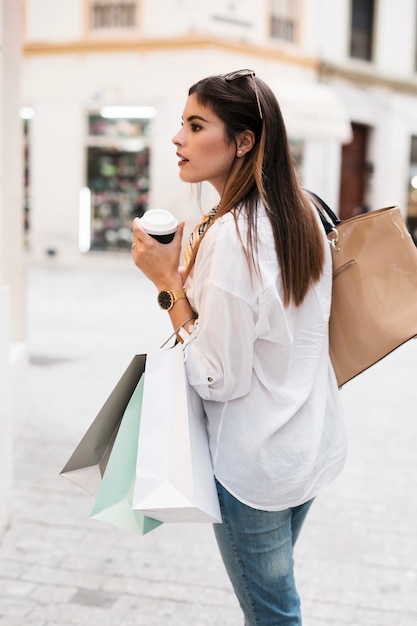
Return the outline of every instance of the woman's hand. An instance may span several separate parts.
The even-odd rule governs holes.
[[[164,290],[173,290],[182,288],[183,284],[182,275],[179,269],[179,265],[182,239],[184,227],[184,222],[180,223],[174,238],[172,242],[168,244],[162,244],[146,233],[141,226],[139,218],[133,219],[133,233],[132,256],[135,264],[155,285],[159,291]]]

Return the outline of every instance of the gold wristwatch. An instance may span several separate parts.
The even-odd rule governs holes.
[[[178,300],[186,298],[186,293],[184,289],[177,290],[172,290],[168,291],[164,290],[158,293],[158,302],[161,309],[168,311],[173,307],[174,303]]]

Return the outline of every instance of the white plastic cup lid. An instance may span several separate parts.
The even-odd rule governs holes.
[[[175,232],[178,226],[178,221],[169,211],[163,210],[155,209],[146,211],[140,220],[141,225],[146,232],[151,235],[165,235]]]

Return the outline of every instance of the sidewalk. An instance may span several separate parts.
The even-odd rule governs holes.
[[[171,332],[166,314],[157,308],[154,289],[127,260],[113,268],[92,266],[75,269],[39,266],[29,270],[30,378],[27,391],[29,414],[16,446],[14,510],[12,525],[0,541],[0,626],[213,626],[242,626],[242,618],[226,575],[209,525],[164,525],[143,537],[89,519],[93,499],[58,474],[133,355],[161,343]],[[413,626],[417,625],[417,341],[413,340],[341,390],[349,433],[350,451],[347,464],[340,478],[317,499],[310,514],[296,550],[296,571],[306,626]]]

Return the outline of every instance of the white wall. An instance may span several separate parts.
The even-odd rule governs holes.
[[[349,36],[348,22],[350,18],[350,0],[317,0],[316,23],[316,29],[317,53],[322,59],[336,63],[344,63],[348,54]]]
[[[38,102],[36,106],[36,113],[33,119],[31,157],[32,168],[31,175],[32,208],[31,213],[31,252],[35,258],[46,258],[49,251],[55,251],[58,261],[63,258],[72,263],[78,258],[78,222],[79,192],[84,183],[83,118],[82,112],[78,103],[70,103]]]
[[[265,17],[266,0],[256,0],[256,11],[253,0],[242,0],[233,3],[222,0],[182,0],[140,0],[138,4],[140,12],[140,16],[138,32],[145,37],[177,37],[193,34],[212,34],[217,37],[230,38],[240,41],[263,41],[267,25]],[[26,0],[26,35],[28,40],[35,42],[69,41],[78,39],[83,36],[87,18],[86,12],[88,5],[87,0]]]
[[[14,437],[24,418],[25,405],[22,403],[27,355],[25,348],[25,287],[23,243],[22,170],[22,124],[18,114],[20,102],[21,24],[21,4],[0,0],[0,221],[0,477],[0,535],[10,521],[11,511],[13,474],[12,469],[12,454]],[[13,394],[16,389],[18,395]]]
[[[58,41],[68,41],[75,40],[82,36],[83,32],[84,16],[84,0],[25,0],[25,24],[26,30],[25,35],[28,40],[39,42]]]
[[[5,236],[3,242],[4,274],[5,280],[11,287],[11,302],[12,312],[11,321],[12,337],[13,341],[24,341],[26,334],[25,295],[26,265],[23,248],[23,127],[19,112],[21,98],[20,71],[22,58],[21,11],[21,4],[4,1],[4,32],[3,36],[4,48],[3,79],[4,83],[3,100],[3,118],[4,122],[3,135],[3,160],[2,169],[4,177],[3,190],[4,213],[3,217],[4,231]]]
[[[416,24],[416,0],[379,0],[377,4],[376,38],[374,45],[375,64],[381,73],[399,78],[408,78],[414,73]]]
[[[303,171],[303,183],[304,187],[316,193],[338,214],[339,208],[340,176],[341,166],[341,148],[340,143],[332,141],[310,141],[305,144]]]

